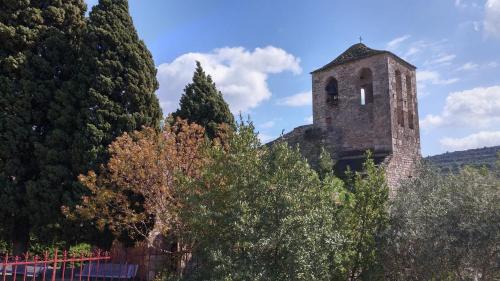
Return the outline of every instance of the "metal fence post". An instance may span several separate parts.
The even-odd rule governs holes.
[[[57,248],[55,248],[54,253],[54,258],[53,269],[51,281],[55,281],[56,279],[57,263],[58,255],[57,257],[58,252]]]
[[[6,281],[6,273],[8,258],[8,254],[6,254],[3,266],[3,281]]]

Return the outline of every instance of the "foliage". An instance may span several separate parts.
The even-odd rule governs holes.
[[[218,128],[220,124],[226,124],[230,127],[234,128],[235,124],[234,118],[229,109],[228,105],[224,100],[221,92],[218,91],[210,75],[206,75],[199,61],[197,62],[197,66],[193,76],[192,82],[185,87],[184,92],[180,100],[180,107],[173,115],[174,117],[178,117],[198,124],[204,127],[208,136],[213,139],[216,136]]]
[[[90,244],[85,243],[71,244],[64,241],[55,241],[52,243],[47,243],[44,241],[40,241],[37,237],[31,236],[30,241],[28,252],[32,256],[36,255],[40,257],[44,257],[46,253],[49,256],[53,256],[57,248],[58,252],[58,256],[62,257],[64,249],[68,249],[68,256],[78,256],[82,255],[87,256],[92,253],[92,248]]]
[[[422,166],[417,177],[402,185],[391,205],[390,227],[387,232],[385,242],[385,265],[387,278],[393,280],[495,280],[500,278],[498,263],[500,256],[500,205],[500,170],[492,171],[467,167],[456,174],[444,175],[438,173],[430,167]]]
[[[151,54],[142,40],[140,40],[129,13],[128,0],[100,0],[98,4],[94,6],[90,12],[82,44],[82,57],[83,63],[81,79],[88,87],[88,109],[84,113],[85,126],[81,129],[88,143],[82,143],[89,153],[86,160],[88,169],[97,169],[99,164],[107,160],[106,147],[117,137],[124,133],[139,130],[144,126],[159,129],[162,115],[158,100],[155,92],[158,88],[158,83],[156,79],[156,70]]]
[[[370,198],[369,184],[380,184],[380,170],[368,163],[370,180],[356,175],[354,182],[359,194],[355,195],[344,188],[343,182],[329,173],[325,173],[322,180],[295,148],[291,149],[284,143],[274,144],[271,148],[261,146],[254,132],[252,124],[239,124],[236,132],[229,136],[225,147],[211,146],[209,154],[212,161],[206,166],[202,175],[197,181],[189,181],[187,190],[205,190],[189,195],[189,208],[183,209],[182,217],[189,226],[194,244],[192,264],[195,270],[191,275],[183,276],[187,280],[346,280],[351,271],[359,272],[368,267],[362,262],[371,262],[371,252],[359,251],[358,245],[367,246],[375,231],[379,229],[373,226],[380,221],[379,216],[367,214],[379,209],[372,206],[351,216],[353,209],[359,207],[354,198],[373,204],[384,203]],[[384,189],[385,183],[372,189]],[[361,222],[366,225],[357,226]]]
[[[85,19],[85,4],[83,0],[53,1],[0,1],[0,126],[0,219],[4,224],[0,233],[3,238],[14,243],[14,252],[26,251],[30,235],[34,235],[46,245],[58,240],[73,241],[77,232],[78,240],[91,237],[82,231],[91,229],[91,224],[81,229],[80,224],[65,220],[60,211],[62,205],[72,206],[78,202],[85,191],[77,180],[77,176],[106,161],[105,147],[117,136],[124,132],[147,126],[158,126],[161,115],[158,102],[154,94],[157,87],[155,68],[150,54],[137,36],[130,17],[125,0],[103,0],[93,10],[89,20]]]
[[[75,78],[78,71],[78,39],[83,29],[85,6],[83,0],[58,1],[27,1],[0,1],[0,114],[0,220],[3,224],[2,235],[6,240],[14,242],[14,251],[19,252],[26,250],[30,232],[52,232],[54,238],[60,235],[62,230],[61,215],[58,207],[64,202],[71,201],[78,190],[73,188],[72,181],[76,176],[79,169],[78,153],[72,150],[72,142],[78,122],[78,113],[75,109],[80,94],[79,85]]]
[[[94,220],[100,229],[109,228],[117,237],[124,232],[133,239],[139,239],[147,237],[150,231],[154,228],[164,234],[182,227],[181,222],[178,218],[178,210],[183,204],[176,183],[177,173],[190,177],[197,177],[205,160],[202,153],[202,149],[206,144],[203,128],[195,124],[189,124],[185,121],[179,120],[173,125],[167,125],[161,133],[149,128],[124,134],[113,142],[109,148],[110,160],[97,175],[93,170],[86,175],[79,176],[81,181],[93,194],[84,198],[83,203],[77,207],[76,212],[66,212],[73,218],[79,217],[89,220]]]
[[[36,236],[32,235],[31,234],[30,239],[29,247],[27,251],[31,255],[38,255],[39,257],[43,257],[46,253],[50,256],[53,256],[55,248],[56,249],[65,249],[69,245],[63,241],[52,241],[52,243],[48,243],[47,241],[40,241]]]
[[[449,173],[457,173],[466,166],[477,167],[475,168],[486,167],[493,170],[495,167],[495,162],[497,159],[497,153],[500,153],[500,146],[494,146],[490,147],[487,147],[471,149],[461,151],[447,152],[442,154],[425,157],[427,163],[432,165],[444,174]]]
[[[9,243],[6,242],[8,241],[0,240],[0,255],[6,253],[10,253],[11,251]]]
[[[90,256],[92,253],[92,247],[90,244],[84,243],[81,243],[71,246],[68,252],[70,254],[68,255],[74,257],[85,256]]]
[[[348,280],[373,280],[380,279],[380,252],[377,244],[381,239],[381,235],[387,226],[388,222],[388,213],[387,209],[388,195],[388,188],[385,177],[385,173],[382,167],[377,167],[374,162],[370,152],[368,152],[366,161],[363,165],[363,172],[349,173],[347,183],[353,191],[353,204],[349,211],[350,217],[349,217],[352,241],[349,245],[349,251],[352,255],[348,264],[349,271]]]
[[[331,176],[333,172],[334,168],[334,163],[332,158],[329,152],[323,147],[321,147],[319,158],[318,172],[319,176],[323,179],[327,176],[329,175]]]

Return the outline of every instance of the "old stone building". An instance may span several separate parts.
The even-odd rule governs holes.
[[[393,192],[401,179],[412,176],[416,162],[421,158],[416,87],[416,67],[388,51],[370,49],[361,43],[352,46],[328,64],[312,72],[313,125],[300,126],[276,141],[286,141],[291,145],[299,144],[302,153],[310,162],[312,166],[317,166],[321,146],[327,149],[335,160],[337,173],[343,173],[348,165],[353,170],[361,169],[367,149],[372,151],[376,162],[385,166],[388,183]]]

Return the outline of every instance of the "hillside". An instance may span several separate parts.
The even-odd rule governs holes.
[[[462,167],[466,165],[470,165],[476,167],[485,166],[491,169],[493,168],[496,162],[497,158],[497,154],[500,153],[500,146],[495,146],[493,147],[487,147],[476,149],[472,149],[461,151],[449,152],[442,154],[426,157],[425,159],[445,172],[450,171],[457,171],[459,167]]]

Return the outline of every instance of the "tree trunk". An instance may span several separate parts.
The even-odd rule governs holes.
[[[30,231],[29,223],[27,218],[23,218],[23,219],[18,220],[13,229],[11,239],[13,247],[12,246],[12,251],[14,255],[19,255],[23,254],[27,252],[29,247],[29,229]]]

